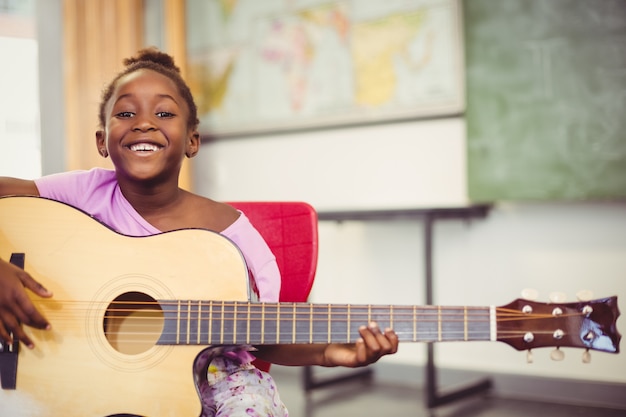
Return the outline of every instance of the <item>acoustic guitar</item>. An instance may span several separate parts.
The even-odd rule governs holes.
[[[228,238],[203,229],[186,229],[145,237],[130,237],[117,233],[75,207],[39,197],[0,197],[0,257],[19,265],[55,294],[50,300],[32,296],[35,305],[53,325],[49,332],[25,328],[37,346],[31,351],[17,343],[0,345],[0,415],[14,417],[131,415],[157,417],[199,416],[204,412],[197,393],[197,383],[207,377],[196,371],[199,353],[213,345],[242,345],[353,342],[358,338],[358,327],[371,321],[394,328],[402,342],[501,341],[521,351],[542,347],[571,347],[618,353],[620,337],[615,324],[619,313],[616,297],[569,303],[542,303],[519,299],[501,307],[443,306],[341,305],[298,303],[260,303],[250,301],[250,286],[246,265],[238,248]]]

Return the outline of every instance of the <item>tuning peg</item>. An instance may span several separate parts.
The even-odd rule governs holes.
[[[576,295],[578,300],[581,301],[589,301],[593,299],[593,292],[589,290],[582,290],[576,293]]]
[[[550,301],[554,303],[563,303],[566,299],[567,298],[565,294],[561,292],[551,292],[549,296]]]
[[[591,355],[588,349],[586,349],[583,353],[582,358],[582,362],[586,364],[590,363],[591,361]]]
[[[558,347],[552,351],[550,355],[551,359],[555,361],[562,361],[564,358],[564,353],[565,352],[561,351]]]
[[[523,290],[521,294],[524,299],[528,300],[533,301],[538,299],[538,291],[535,289],[527,288]]]
[[[529,349],[527,352],[526,358],[527,362],[528,363],[530,364],[534,362],[533,354],[531,350]]]

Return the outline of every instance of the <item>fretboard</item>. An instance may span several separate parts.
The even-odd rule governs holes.
[[[375,321],[381,329],[393,328],[403,342],[482,341],[492,340],[493,320],[489,307],[394,306],[372,305],[288,303],[265,303],[176,300],[159,300],[164,315],[164,330],[157,344],[168,345],[294,344],[301,343],[353,343],[359,338],[359,327]]]

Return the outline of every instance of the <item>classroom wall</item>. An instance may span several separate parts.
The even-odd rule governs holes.
[[[292,199],[308,201],[319,210],[338,210],[391,209],[439,206],[462,206],[467,204],[466,174],[465,125],[461,117],[420,122],[385,124],[227,140],[205,143],[198,159],[195,161],[197,190],[210,193],[218,198],[269,200]]]
[[[218,141],[204,144],[194,163],[194,178],[199,193],[222,200],[303,200],[311,202],[319,210],[336,209],[335,198],[345,208],[348,201],[384,206],[388,198],[408,194],[407,200],[419,206],[426,202],[458,204],[462,201],[464,160],[459,154],[464,147],[464,134],[423,137],[420,132],[432,131],[434,122],[442,132],[454,132],[464,123],[459,119],[403,123]],[[540,301],[547,301],[550,291],[566,292],[569,301],[575,301],[575,293],[582,289],[592,290],[597,297],[616,295],[626,301],[626,203],[557,203],[526,204],[498,203],[486,218],[468,223],[456,220],[442,220],[434,226],[435,303],[450,305],[504,305],[518,297],[524,288],[536,288],[540,294]],[[424,304],[423,227],[417,220],[372,221],[321,222],[319,268],[311,300],[316,302],[398,304]],[[550,349],[536,350],[533,365],[526,364],[526,355],[502,343],[443,343],[436,347],[438,365],[452,368],[626,383],[626,356],[593,352],[591,364],[582,364],[582,350],[567,349],[564,363],[548,360]],[[402,345],[399,355],[384,360],[409,364],[422,364],[426,359],[424,345]],[[626,332],[623,319],[617,322],[621,333]],[[375,183],[381,175],[385,180],[384,184]]]
[[[342,128],[224,139],[204,144],[193,165],[197,192],[221,200],[302,200],[310,202],[320,211],[393,209],[462,206],[468,203],[468,117],[454,117],[432,120],[418,120]],[[547,301],[550,291],[562,291],[573,302],[578,290],[589,289],[598,297],[617,295],[623,304],[626,294],[626,203],[576,201],[560,202],[545,200],[532,203],[498,202],[486,218],[468,223],[457,220],[442,220],[435,223],[434,238],[435,303],[458,305],[504,305],[518,297],[524,288],[536,288],[540,294],[540,301]],[[319,268],[311,300],[315,302],[416,304],[425,303],[423,227],[419,220],[321,222]],[[592,363],[582,364],[582,350],[565,349],[565,362],[552,362],[549,358],[550,349],[536,350],[533,365],[526,364],[526,355],[503,343],[443,343],[437,346],[437,364],[442,367],[600,381],[626,383],[626,356],[592,352]],[[424,345],[402,345],[399,355],[384,360],[406,364],[424,364],[425,358]],[[617,51],[622,38],[606,38]],[[519,155],[515,154],[503,166],[514,165]],[[484,41],[480,46],[491,52],[493,44]],[[624,319],[619,319],[617,328],[624,334]],[[547,133],[536,140],[549,141],[553,136]],[[488,114],[473,107],[474,116]],[[520,31],[531,38],[537,31]],[[541,2],[543,6],[554,9],[551,2]],[[495,106],[501,112],[507,106]],[[479,2],[489,8],[489,2]]]

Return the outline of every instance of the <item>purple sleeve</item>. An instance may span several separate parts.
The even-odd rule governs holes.
[[[49,198],[69,204],[73,206],[79,206],[77,197],[82,194],[82,188],[81,183],[82,171],[70,171],[46,176],[36,179],[35,182],[41,197]]]
[[[109,196],[114,188],[116,180],[114,171],[103,169],[96,168],[89,170],[78,170],[48,175],[35,180],[40,196],[63,202],[82,209],[89,212],[93,211],[91,206],[95,204],[99,204],[98,201]]]
[[[275,302],[279,301],[281,279],[275,256],[271,251],[267,244],[260,234],[249,221],[245,214],[241,213],[240,217],[230,226],[225,230],[221,234],[232,240],[240,249],[253,276],[259,295],[259,300],[266,302]]]

